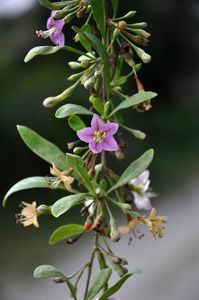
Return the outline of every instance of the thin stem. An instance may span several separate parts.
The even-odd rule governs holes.
[[[96,250],[98,235],[99,234],[95,233],[94,243],[93,245],[93,249],[90,260],[88,267],[88,274],[87,279],[85,292],[84,296],[84,300],[86,299],[87,294],[89,286],[90,279],[92,270],[93,263],[94,257]]]

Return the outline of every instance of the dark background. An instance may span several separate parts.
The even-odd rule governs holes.
[[[187,180],[193,177],[198,173],[199,165],[199,124],[198,120],[199,104],[198,82],[199,78],[198,60],[199,56],[199,1],[174,1],[142,0],[144,1],[123,1],[119,8],[121,16],[131,9],[139,11],[134,18],[135,22],[145,21],[149,24],[147,29],[151,34],[149,46],[146,50],[152,57],[151,63],[143,66],[138,75],[145,89],[159,93],[157,97],[152,102],[152,109],[147,112],[140,114],[133,110],[122,111],[127,126],[144,131],[148,135],[144,141],[137,140],[125,131],[124,136],[130,146],[125,152],[126,160],[120,162],[111,156],[111,161],[119,172],[149,148],[154,148],[155,156],[150,168],[152,185],[156,191],[163,195],[175,188],[183,186]],[[59,94],[71,83],[66,80],[73,71],[68,68],[68,62],[78,58],[69,52],[60,51],[53,55],[36,57],[28,63],[24,64],[24,57],[31,48],[40,45],[52,45],[50,39],[45,40],[36,36],[35,31],[40,29],[44,30],[49,13],[48,9],[41,7],[36,0],[31,9],[15,17],[13,16],[14,6],[8,9],[7,14],[0,15],[0,33],[1,39],[0,54],[0,115],[1,125],[0,129],[1,143],[1,181],[0,190],[2,199],[9,188],[18,181],[29,176],[44,176],[49,174],[49,164],[43,161],[28,149],[21,139],[16,128],[17,123],[29,127],[67,152],[67,142],[76,140],[76,134],[68,127],[67,120],[55,119],[54,114],[57,108],[47,109],[42,106],[42,102],[46,97]],[[45,244],[52,232],[57,226],[74,221],[79,222],[79,216],[71,213],[56,220],[46,217],[40,219],[40,232],[32,226],[26,229],[19,225],[15,225],[15,219],[14,214],[19,212],[18,204],[22,201],[52,204],[56,200],[63,196],[63,192],[44,190],[33,190],[16,193],[9,198],[5,208],[0,208],[0,232],[2,241],[1,252],[1,260],[2,270],[11,270],[15,268],[21,252],[24,258],[17,266],[29,269],[34,269],[33,257],[41,256],[40,247],[36,247],[36,254],[30,254],[33,246],[38,240],[45,236]],[[90,107],[86,102],[87,93],[82,86],[66,101],[72,103],[80,104]],[[134,80],[130,78],[125,89],[127,94],[131,95],[137,91]],[[64,31],[67,45],[72,45],[71,39],[74,35],[69,26],[65,26]],[[168,198],[168,206],[173,204]],[[127,66],[124,74],[130,71]],[[33,262],[27,267],[29,259]],[[85,122],[90,120],[84,117]],[[42,237],[38,237],[42,231]]]

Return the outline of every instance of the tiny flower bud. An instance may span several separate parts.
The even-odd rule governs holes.
[[[124,21],[119,21],[118,26],[117,24],[117,28],[121,29],[121,30],[125,28],[126,26],[126,22]]]
[[[37,206],[38,215],[52,214],[51,213],[51,207],[50,207],[46,205],[43,204],[41,205],[38,207]]]
[[[119,35],[121,31],[121,29],[117,28],[116,27],[113,33],[113,38],[116,39]]]
[[[93,87],[95,83],[95,77],[94,76],[90,78],[84,82],[84,87],[87,89],[89,89]]]
[[[120,235],[119,231],[117,229],[116,224],[115,226],[111,226],[111,231],[110,236],[112,241],[114,242],[118,242],[120,239],[121,238]]]
[[[81,67],[84,68],[88,68],[89,66],[89,61],[86,59],[85,59],[81,61]]]
[[[78,154],[79,154],[84,150],[89,148],[87,147],[75,147],[73,151],[73,153]]]

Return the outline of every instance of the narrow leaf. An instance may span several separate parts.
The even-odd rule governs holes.
[[[112,271],[110,268],[106,268],[106,269],[101,270],[93,279],[91,283],[91,284],[90,288],[86,297],[86,300],[92,300],[96,295],[103,287],[107,282],[109,279],[111,275]]]
[[[135,94],[122,102],[113,110],[109,116],[113,115],[115,112],[125,108],[132,107],[135,105],[148,100],[153,98],[157,96],[157,94],[153,92],[142,92]]]
[[[75,115],[73,115],[69,117],[68,122],[69,126],[75,131],[81,130],[82,129],[86,127],[85,123],[77,116]]]
[[[30,177],[25,179],[24,179],[18,182],[13,186],[12,186],[6,194],[3,201],[3,206],[5,206],[7,199],[10,195],[16,192],[27,189],[36,188],[48,188],[48,183],[45,177]]]
[[[58,200],[53,204],[52,209],[52,215],[56,217],[58,217],[67,211],[72,207],[75,205],[87,195],[86,193],[78,193],[80,194],[71,195],[64,197]]]
[[[110,0],[112,1],[113,9],[113,13],[114,11],[113,16],[112,20],[113,19],[116,17],[118,9],[119,4],[119,0]]]
[[[141,271],[139,270],[135,270],[126,274],[114,285],[107,290],[98,300],[105,300],[109,298],[107,297],[109,297],[117,292],[125,282],[128,278],[134,274],[141,274]]]
[[[111,192],[113,190],[119,187],[128,183],[133,179],[137,177],[144,171],[145,171],[151,162],[153,158],[154,153],[153,149],[149,149],[149,150],[145,152],[142,156],[133,162],[131,164],[123,173],[117,183],[111,187],[107,193],[107,194]]]
[[[83,106],[67,103],[69,104],[64,105],[57,110],[55,116],[58,118],[63,118],[68,117],[72,115],[80,114],[87,115],[93,115],[93,113],[84,107]]]
[[[92,53],[92,49],[90,43],[85,39],[83,35],[79,35],[79,38],[82,45],[88,52]],[[91,28],[89,24],[86,24],[81,27],[82,32],[88,32],[92,33],[92,32]]]
[[[105,35],[104,18],[104,13],[103,0],[90,0],[90,2],[94,17],[97,25],[99,29],[104,40],[105,40]]]
[[[54,163],[56,167],[62,170],[65,170],[69,168],[68,163],[67,165],[65,154],[56,146],[42,137],[32,130],[26,127],[18,125],[17,128],[19,132],[21,137],[27,146],[36,154],[43,159],[51,164]]]
[[[55,277],[59,277],[63,278],[66,282],[68,286],[72,296],[75,300],[77,299],[76,297],[76,293],[75,288],[65,275],[63,274],[58,270],[52,266],[48,265],[42,265],[38,267],[35,270],[33,275],[34,277],[39,279],[44,278]]]
[[[64,226],[63,226],[59,228],[55,231],[53,233],[50,238],[49,243],[51,245],[55,244],[57,242],[75,235],[78,234],[79,234],[85,231],[85,227],[81,225],[73,224],[69,224]]]

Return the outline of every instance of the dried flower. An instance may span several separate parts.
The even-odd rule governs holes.
[[[150,185],[149,174],[150,174],[148,170],[145,170],[141,175],[134,179],[129,182],[131,183],[129,183],[132,187],[132,192],[134,196],[134,202],[135,206],[139,209],[143,209],[150,210],[151,208],[151,204],[150,199],[151,197],[155,197],[157,195],[154,193],[149,191],[149,183]]]
[[[73,177],[69,176],[73,171],[74,170],[70,169],[66,171],[61,171],[53,164],[51,165],[54,167],[50,168],[50,173],[54,176],[58,178],[51,184],[52,189],[53,188],[57,188],[60,182],[63,182],[66,189],[71,192],[71,184],[73,183],[74,179]]]
[[[65,23],[63,20],[54,20],[54,18],[53,18],[56,13],[56,11],[52,11],[51,13],[51,17],[49,17],[47,21],[47,25],[46,25],[48,30],[46,31],[41,31],[43,30],[37,31],[36,30],[36,34],[41,37],[46,38],[50,36],[51,41],[55,44],[58,45],[58,43],[60,47],[64,47],[65,38],[63,32],[62,34],[62,29]]]
[[[112,135],[116,133],[118,129],[118,124],[116,123],[109,123],[103,124],[99,117],[95,114],[91,122],[91,127],[89,127],[82,129],[78,131],[77,132],[78,137],[83,141],[89,143],[89,147],[92,152],[94,153],[98,153],[102,151],[102,149],[106,150],[107,151],[116,151],[118,148],[117,142],[115,140]]]
[[[146,225],[147,225],[148,229],[151,233],[155,240],[156,240],[156,235],[160,238],[162,237],[163,231],[163,227],[162,229],[161,224],[166,223],[167,219],[167,217],[165,216],[155,216],[156,212],[155,208],[152,208],[150,215],[147,219],[143,217],[138,217],[139,220]]]

